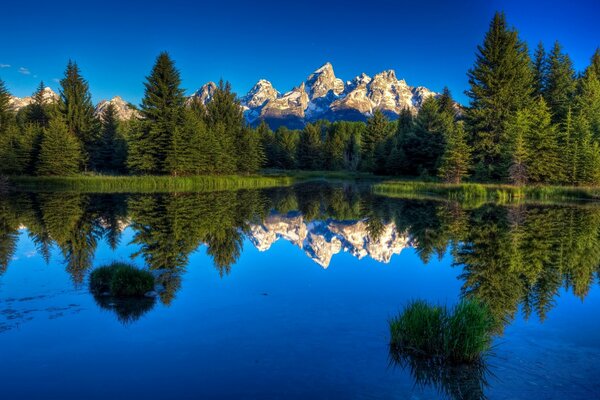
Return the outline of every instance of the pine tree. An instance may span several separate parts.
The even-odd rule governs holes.
[[[185,110],[183,117],[183,124],[176,127],[172,137],[172,143],[170,147],[170,151],[167,156],[166,163],[169,173],[174,176],[191,175],[197,173],[200,163],[201,141],[201,136],[205,130],[203,122],[192,110]]]
[[[60,93],[59,108],[69,132],[79,141],[82,150],[80,164],[86,168],[93,168],[93,156],[99,133],[99,125],[94,115],[94,109],[91,98],[87,81],[81,76],[79,68],[77,64],[70,60],[66,68],[64,77],[60,82],[61,88]]]
[[[560,127],[560,135],[561,139],[560,142],[564,171],[565,182],[575,183],[577,179],[578,167],[578,161],[580,157],[580,151],[579,144],[574,127],[573,114],[570,108],[566,116]]]
[[[162,51],[157,58],[149,76],[144,83],[145,91],[140,110],[143,122],[139,125],[139,131],[135,133],[130,143],[131,149],[128,156],[128,164],[134,172],[148,174],[163,174],[168,172],[166,160],[170,153],[173,142],[173,135],[175,131],[182,123],[185,98],[184,91],[180,86],[181,82],[180,75],[168,53]]]
[[[236,145],[236,141],[240,138],[241,132],[245,124],[242,109],[235,93],[232,92],[230,83],[221,80],[217,86],[212,96],[211,100],[206,106],[206,120],[208,129],[213,131],[220,142],[219,151],[219,168],[221,173],[234,173],[237,169],[237,159],[244,150]]]
[[[96,163],[96,167],[101,170],[115,172],[122,171],[124,167],[125,153],[124,155],[125,147],[119,131],[120,125],[116,107],[110,102],[103,112],[101,118],[102,122],[101,133],[96,149],[96,153],[95,157]]]
[[[575,101],[575,110],[583,115],[589,122],[591,131],[596,139],[600,141],[600,76],[596,74],[592,64],[586,71],[579,81],[579,86],[577,95]]]
[[[387,166],[388,174],[393,175],[402,175],[408,172],[409,167],[407,164],[405,149],[412,134],[413,134],[414,124],[412,112],[407,108],[403,108],[399,115],[397,123],[397,128],[391,144],[391,150],[387,162]]]
[[[276,167],[286,169],[293,169],[298,168],[298,148],[300,135],[298,131],[294,131],[290,130],[284,126],[280,126],[275,133],[276,157]]]
[[[138,174],[149,174],[156,170],[156,161],[152,153],[148,149],[147,143],[149,143],[150,131],[152,123],[143,120],[133,119],[127,123],[127,167],[130,172]]]
[[[446,112],[440,112],[437,100],[433,97],[429,97],[423,102],[415,120],[413,131],[404,148],[405,162],[408,167],[407,172],[412,175],[435,176],[446,145],[446,137],[453,128],[453,117]]]
[[[344,168],[350,171],[356,171],[359,166],[361,158],[361,152],[360,143],[361,131],[357,132],[351,132],[349,140],[346,146],[344,157]]]
[[[456,113],[455,102],[448,87],[444,87],[441,95],[437,98],[438,102],[438,107],[440,112],[444,112],[452,116],[453,118],[456,117]]]
[[[517,31],[508,28],[504,14],[496,12],[482,45],[478,47],[475,64],[468,74],[470,87],[466,93],[471,99],[470,107],[467,111],[468,128],[471,138],[478,179],[500,179],[506,172],[500,167],[502,158],[501,149],[505,147],[506,136],[505,131],[506,122],[519,110],[529,105],[534,88],[533,74],[526,44],[519,39]]]
[[[572,62],[567,54],[563,53],[561,45],[556,41],[548,57],[548,66],[547,81],[543,92],[544,96],[553,116],[553,122],[558,123],[564,120],[575,96],[576,88],[576,84],[575,73]]]
[[[388,118],[383,113],[381,110],[376,110],[371,118],[369,118],[361,140],[362,162],[362,169],[366,171],[375,171],[377,167],[375,157],[375,151],[379,143],[386,140],[390,134],[390,127]]]
[[[564,177],[562,173],[563,169],[561,163],[560,150],[558,142],[558,133],[556,127],[552,124],[550,109],[543,98],[539,98],[532,106],[529,122],[529,128],[525,137],[528,155],[527,170],[528,179],[532,182],[537,183],[553,183],[560,182]]]
[[[44,97],[45,86],[43,81],[41,81],[36,91],[32,96],[33,100],[28,110],[27,117],[28,122],[36,124],[43,128],[47,127],[50,117],[48,109],[47,110],[46,100]]]
[[[597,140],[594,139],[591,127],[589,121],[583,113],[579,113],[574,120],[574,130],[577,142],[577,147],[576,170],[574,183],[586,185],[596,185],[600,183],[600,152]]]
[[[18,127],[14,122],[5,127],[3,132],[0,133],[0,174],[14,175],[23,174],[24,166],[19,159],[19,141],[20,133]]]
[[[323,148],[321,128],[319,125],[308,123],[301,132],[298,147],[298,155],[297,157],[300,169],[318,170],[323,168],[323,155],[322,157]]]
[[[0,78],[0,135],[6,130],[13,117],[11,109],[9,104],[11,96],[3,80]]]
[[[547,76],[548,73],[547,68],[547,59],[545,49],[542,42],[540,42],[537,47],[534,54],[533,66],[534,76],[534,84],[535,88],[534,93],[535,96],[541,96],[545,92]]]
[[[470,160],[471,150],[466,141],[466,133],[462,122],[454,123],[454,128],[449,131],[446,140],[446,147],[442,157],[438,174],[445,182],[458,184],[467,174],[471,164]]]
[[[509,148],[502,152],[505,158],[503,162],[507,167],[508,178],[510,182],[516,185],[522,185],[528,182],[527,168],[528,156],[527,145],[525,139],[528,134],[530,127],[531,114],[529,109],[524,109],[517,112],[507,123],[506,129],[508,140],[506,144]]]
[[[55,118],[50,121],[48,128],[44,130],[37,169],[37,174],[42,175],[67,176],[75,174],[79,171],[79,167],[81,158],[81,148],[78,140],[70,130],[64,121],[60,118]]]
[[[265,154],[262,143],[261,138],[256,130],[244,126],[236,143],[238,148],[237,167],[237,171],[245,173],[256,173],[265,165]]]
[[[261,141],[264,150],[265,156],[265,166],[270,167],[274,167],[276,164],[276,149],[275,136],[273,132],[269,127],[263,119],[260,124],[257,128],[257,133]]]
[[[597,48],[591,59],[591,63],[590,64],[586,70],[586,74],[591,72],[595,72],[596,77],[600,77],[600,48]]]

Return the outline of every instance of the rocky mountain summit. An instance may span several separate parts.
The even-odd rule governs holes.
[[[134,117],[139,117],[139,112],[132,105],[124,100],[119,96],[117,96],[109,100],[103,100],[98,103],[95,108],[95,114],[100,117],[111,103],[115,108],[117,117],[120,120],[128,120]]]
[[[393,118],[406,108],[416,113],[425,98],[438,95],[425,87],[411,87],[403,80],[397,78],[394,70],[385,71],[370,77],[364,73],[345,83],[335,75],[332,63],[326,63],[308,76],[304,82],[283,94],[276,90],[269,81],[262,79],[245,95],[240,98],[246,119],[252,124],[257,124],[264,119],[273,127],[284,125],[294,128],[302,127],[306,123],[322,119],[333,120],[365,120],[376,110],[380,110]],[[208,102],[216,85],[210,82],[191,95]]]
[[[133,105],[123,99],[119,96],[116,96],[109,100],[103,100],[98,103],[95,108],[95,114],[100,117],[109,104],[113,104],[117,111],[117,117],[121,120],[128,120],[135,116],[139,116],[139,113]],[[12,96],[9,103],[15,111],[16,111],[33,103],[33,96],[30,96],[21,98],[14,96]],[[43,97],[46,104],[54,103],[59,101],[59,95],[49,87],[45,87],[43,93]]]
[[[9,105],[16,111],[33,103],[33,96],[29,96],[21,98],[12,95],[9,101]],[[44,102],[49,103],[53,103],[59,101],[59,95],[53,91],[50,87],[45,87],[43,90],[43,96]]]
[[[363,220],[349,222],[332,220],[306,222],[300,213],[291,213],[282,215],[278,214],[269,215],[261,224],[251,225],[250,229],[249,238],[259,251],[266,251],[280,238],[290,242],[304,251],[311,259],[324,268],[328,267],[333,256],[343,251],[347,252],[360,259],[368,257],[380,262],[388,263],[394,254],[399,254],[405,248],[409,246],[409,239],[406,234],[397,230],[395,224],[389,223],[384,226],[380,234],[376,237],[369,233],[367,221]]]

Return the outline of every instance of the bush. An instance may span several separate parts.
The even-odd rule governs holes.
[[[486,306],[478,301],[470,300],[463,300],[452,310],[439,306],[432,306],[423,301],[416,301],[409,304],[401,315],[390,321],[391,347],[393,352],[397,352],[399,357],[404,356],[435,359],[446,363],[471,363],[480,359],[482,355],[489,351],[494,324],[491,314]]]
[[[94,270],[90,276],[90,290],[94,293],[99,294],[108,293],[113,296],[118,297],[139,297],[152,290],[154,286],[154,277],[147,271],[141,270],[130,264],[116,262],[106,266],[100,267]]]

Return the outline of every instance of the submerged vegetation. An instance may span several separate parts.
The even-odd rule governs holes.
[[[423,301],[415,301],[409,304],[401,314],[390,322],[391,339],[390,341],[391,351],[401,356],[436,360],[441,363],[458,364],[478,362],[490,350],[494,325],[494,320],[487,306],[477,300],[463,300],[452,309],[441,306],[433,306]]]
[[[139,269],[133,265],[120,262],[115,262],[109,265],[96,268],[90,275],[90,290],[97,295],[106,295],[119,298],[126,297],[142,297],[154,288],[154,277],[150,272]]]

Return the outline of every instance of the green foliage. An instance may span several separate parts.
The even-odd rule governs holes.
[[[206,122],[209,130],[214,137],[216,163],[217,173],[230,174],[235,172],[238,167],[238,160],[242,152],[251,151],[258,153],[260,149],[243,149],[238,141],[241,137],[244,126],[244,119],[241,107],[235,93],[232,92],[230,83],[221,80],[212,95],[211,101],[206,104]],[[259,143],[251,142],[255,145]]]
[[[241,132],[236,142],[237,150],[237,171],[244,173],[257,173],[264,165],[266,160],[265,153],[260,135],[256,130],[245,127],[239,131]]]
[[[438,172],[439,175],[445,182],[458,184],[468,173],[471,163],[470,158],[471,150],[466,141],[466,134],[462,123],[458,123],[447,134],[445,151],[441,159],[440,166]]]
[[[69,130],[66,124],[60,118],[56,118],[49,122],[48,128],[44,130],[40,149],[39,160],[37,166],[37,175],[53,176],[64,176],[73,175],[78,172],[81,159],[82,158],[80,144],[76,137]]]
[[[473,300],[463,300],[452,310],[439,306],[432,306],[422,301],[414,301],[407,306],[401,315],[390,321],[391,345],[396,352],[424,358],[435,358],[451,364],[472,363],[477,361],[490,350],[494,325],[494,320],[488,308],[480,302]]]
[[[361,168],[366,171],[375,171],[377,167],[376,151],[377,147],[383,143],[390,136],[391,132],[389,120],[381,110],[376,110],[371,118],[369,118],[361,140],[362,162]]]
[[[98,139],[99,125],[94,115],[94,107],[92,103],[91,96],[88,83],[81,75],[78,65],[74,62],[70,60],[65,71],[64,77],[60,82],[61,89],[60,92],[59,109],[62,115],[62,118],[70,134],[74,136],[79,142],[79,146],[81,149],[79,162],[83,167],[90,168],[94,168],[92,157],[95,150],[95,146]]]
[[[162,52],[157,58],[150,74],[146,79],[144,96],[140,110],[142,121],[136,125],[129,142],[130,150],[128,156],[128,165],[133,172],[143,174],[163,174],[168,173],[167,158],[172,151],[173,135],[177,128],[181,125],[185,99],[183,90],[180,86],[181,82],[180,75],[168,53]]]
[[[303,169],[318,170],[323,168],[323,144],[321,126],[318,124],[307,124],[303,130],[301,131],[298,145],[297,154],[298,166]]]
[[[13,116],[9,103],[10,99],[10,94],[3,80],[0,79],[0,135],[7,129],[7,127],[12,120]]]
[[[98,169],[110,172],[123,172],[125,168],[126,152],[126,147],[125,140],[120,130],[120,124],[115,106],[110,102],[101,116],[102,121],[101,134],[98,142],[96,146],[96,152],[93,158]]]
[[[556,42],[548,56],[547,63],[547,76],[543,92],[544,97],[551,111],[553,123],[561,122],[566,118],[568,111],[572,104],[576,90],[576,77],[572,62],[569,56],[562,52],[562,48],[558,42]]]
[[[417,176],[436,176],[441,159],[446,147],[446,138],[453,129],[453,116],[447,112],[441,111],[437,99],[430,97],[423,102],[418,114],[414,121],[414,127],[412,132],[405,142],[403,150],[405,157],[406,168],[407,173]]]
[[[534,96],[541,96],[544,94],[546,87],[548,72],[547,58],[544,46],[541,41],[536,48],[534,55],[533,63],[534,83],[535,90],[534,91]]]
[[[38,125],[43,128],[47,127],[51,116],[51,107],[46,103],[46,99],[44,97],[44,92],[45,86],[43,81],[41,81],[36,91],[33,95],[33,99],[32,104],[28,107],[27,112],[27,122]]]
[[[527,177],[530,182],[539,183],[554,183],[561,182],[563,179],[557,128],[552,124],[550,111],[544,100],[540,98],[534,104],[529,115],[529,128],[526,133],[525,140],[528,155],[527,168]]]
[[[112,264],[95,269],[90,276],[90,290],[94,293],[101,294],[108,292],[111,296],[120,297],[140,297],[154,288],[154,277],[150,272],[139,269],[132,265],[120,262],[114,262]]]
[[[516,30],[508,28],[504,14],[496,13],[485,36],[483,44],[478,47],[475,64],[468,74],[470,89],[466,92],[472,103],[466,112],[478,177],[483,180],[500,179],[507,174],[502,167],[502,149],[506,147],[506,123],[518,111],[530,105],[534,86],[534,79],[526,44],[521,41]]]

